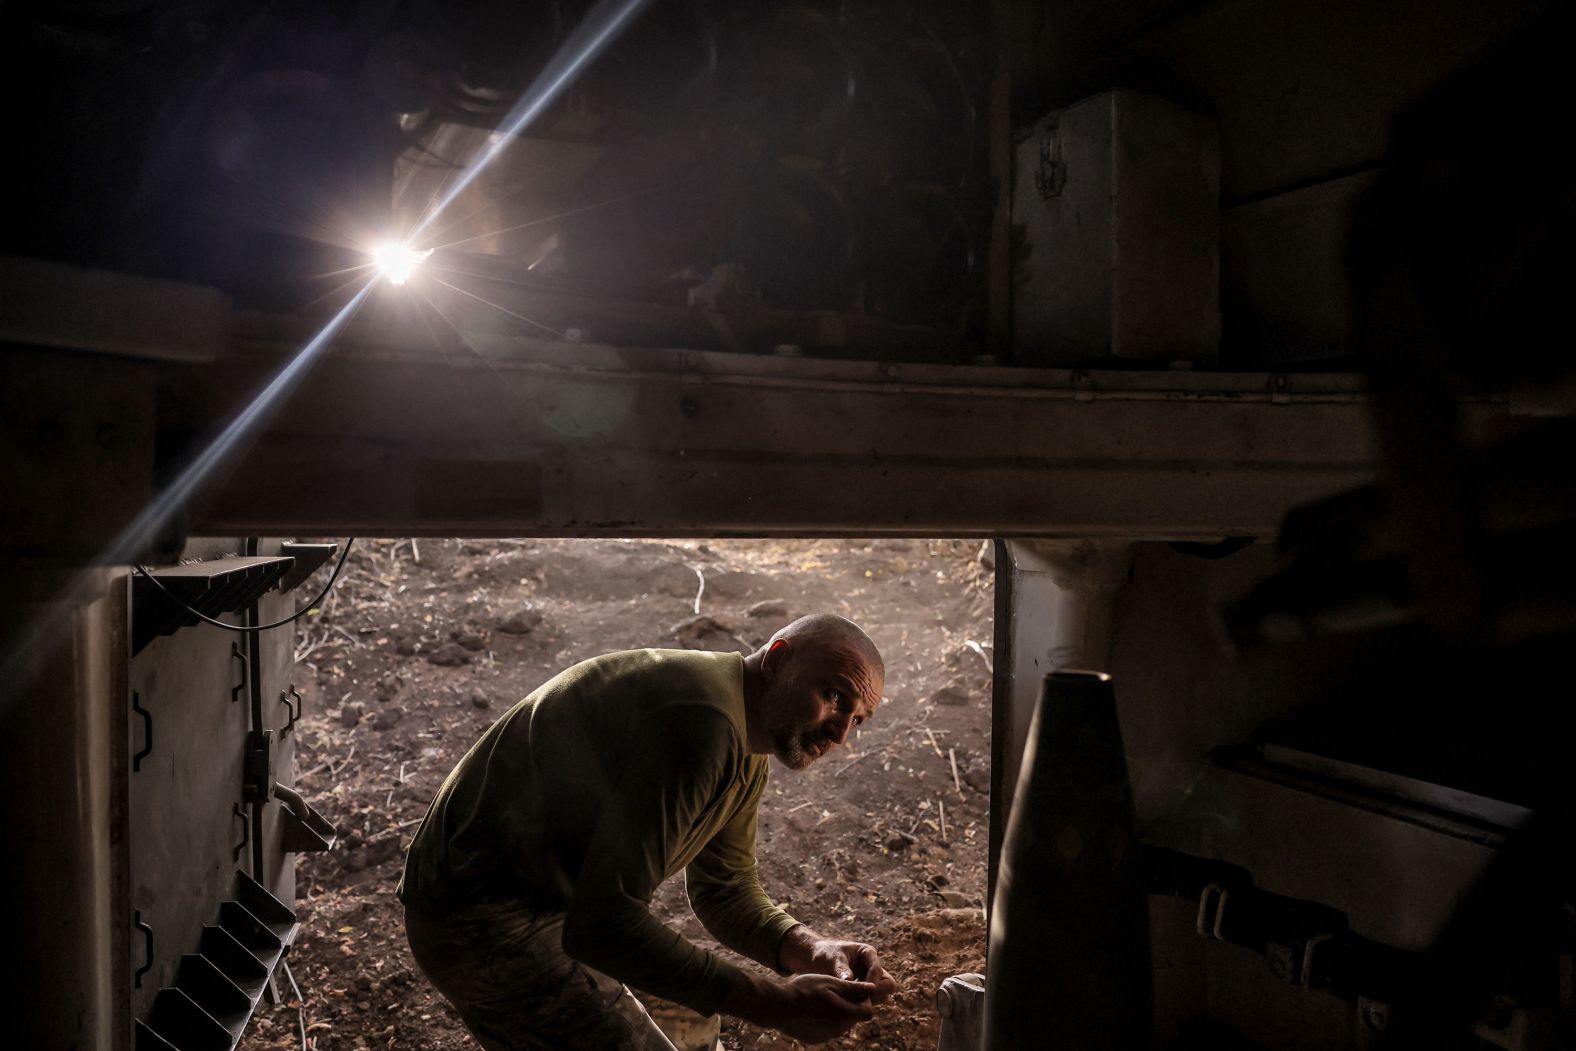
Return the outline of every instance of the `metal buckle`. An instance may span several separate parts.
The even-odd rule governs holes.
[[[1224,917],[1230,891],[1218,883],[1210,883],[1200,891],[1199,906],[1195,926],[1198,934],[1206,938],[1210,937],[1224,941],[1223,928]]]

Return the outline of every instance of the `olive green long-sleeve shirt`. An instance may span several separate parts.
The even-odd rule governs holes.
[[[767,759],[747,754],[741,656],[689,651],[641,650],[610,654],[574,666],[545,684],[495,722],[446,778],[412,842],[397,894],[408,908],[431,914],[481,901],[519,900],[539,909],[565,911],[563,947],[569,955],[627,984],[707,1014],[714,1013],[736,980],[737,968],[685,939],[650,915],[649,902],[660,882],[684,869],[689,900],[704,925],[722,944],[775,969],[781,937],[797,922],[768,898],[758,880],[754,850],[758,802],[767,778]]]

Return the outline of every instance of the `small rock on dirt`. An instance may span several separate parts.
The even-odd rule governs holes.
[[[386,730],[391,728],[399,722],[404,713],[403,707],[392,706],[380,710],[374,715],[371,725],[376,730]]]
[[[931,703],[947,706],[967,706],[972,701],[968,692],[954,685],[948,685],[937,690],[930,697]]]
[[[453,641],[466,650],[473,652],[479,652],[487,646],[487,637],[483,634],[478,632],[456,631],[451,634]]]
[[[884,844],[887,849],[894,852],[905,850],[917,841],[914,836],[901,832],[896,832],[885,840]]]
[[[543,621],[543,615],[535,609],[530,607],[526,607],[512,613],[497,623],[497,630],[506,634],[520,635],[527,634],[540,627]]]
[[[730,628],[710,616],[700,615],[683,620],[670,626],[669,633],[679,641],[695,640],[708,634],[729,632]]]
[[[988,762],[978,762],[973,755],[966,756],[960,753],[958,757],[962,783],[975,791],[988,794],[989,790],[990,772]]]
[[[365,870],[394,859],[400,852],[400,843],[398,837],[389,837],[382,840],[367,843],[357,848],[343,850],[341,864],[345,871],[353,872]]]
[[[787,617],[789,613],[789,607],[786,601],[778,599],[772,599],[758,602],[750,606],[747,612],[751,618]]]
[[[669,628],[669,632],[684,648],[724,652],[732,651],[747,654],[751,652],[751,648],[731,632],[730,628],[709,616],[702,615],[679,622]]]
[[[949,907],[956,908],[963,908],[968,907],[971,903],[967,895],[960,892],[947,890],[941,892],[941,898]]]
[[[341,707],[339,715],[340,725],[346,728],[353,728],[359,723],[364,713],[363,705],[359,703],[348,703]]]
[[[417,651],[416,643],[412,640],[406,637],[400,637],[396,640],[395,647],[397,653],[403,656],[409,656],[414,655]]]
[[[470,700],[472,705],[476,708],[481,709],[488,709],[491,705],[491,698],[485,693],[479,691],[471,694]]]
[[[443,666],[456,666],[469,663],[471,658],[468,651],[457,643],[452,642],[443,645],[428,655],[427,660],[434,665]]]
[[[949,667],[961,670],[969,674],[988,673],[991,667],[991,661],[984,646],[976,642],[962,644],[952,649],[946,656],[946,662]]]

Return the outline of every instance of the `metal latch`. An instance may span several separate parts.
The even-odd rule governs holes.
[[[246,802],[259,804],[264,803],[269,799],[274,780],[272,768],[274,730],[255,730],[248,733],[243,765],[243,798]]]
[[[1063,158],[1062,143],[1057,122],[1053,117],[1043,124],[1039,147],[1039,160],[1034,175],[1035,186],[1042,199],[1049,200],[1063,193],[1067,177],[1067,166]]]
[[[279,733],[285,733],[291,731],[304,711],[304,699],[293,683],[288,686],[287,690],[280,693],[280,701],[286,708],[289,714],[288,722],[280,729]]]
[[[1231,892],[1219,883],[1211,883],[1201,888],[1198,910],[1195,921],[1195,929],[1200,936],[1226,941],[1223,931],[1226,906]]]
[[[132,756],[133,772],[140,772],[141,763],[151,752],[153,748],[153,721],[152,714],[140,704],[140,694],[136,691],[132,691],[131,709],[142,718],[144,732],[143,747]]]

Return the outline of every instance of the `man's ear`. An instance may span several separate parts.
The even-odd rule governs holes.
[[[775,675],[783,661],[787,658],[790,648],[789,642],[784,639],[779,639],[772,642],[768,647],[762,661],[762,673],[769,678]]]

